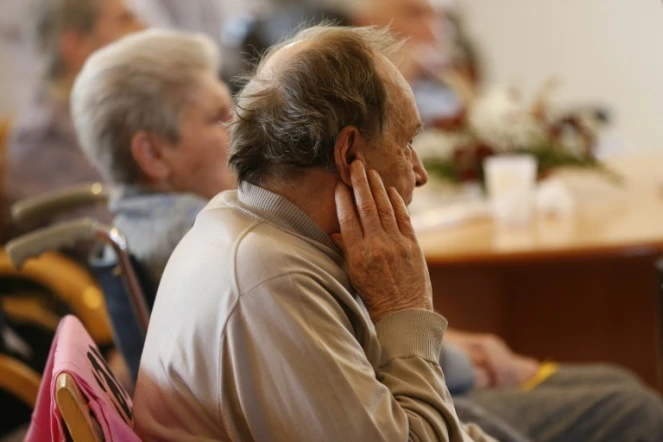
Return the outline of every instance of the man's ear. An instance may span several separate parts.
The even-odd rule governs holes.
[[[163,154],[163,149],[168,148],[165,141],[158,137],[146,131],[138,131],[133,136],[131,140],[131,150],[132,156],[144,176],[151,182],[159,182],[167,180],[170,175],[170,167]]]
[[[340,178],[346,185],[351,186],[350,170],[350,166],[355,159],[364,160],[363,152],[362,148],[364,143],[363,137],[357,128],[353,126],[348,126],[343,129],[337,138],[334,148],[334,156],[336,168]]]

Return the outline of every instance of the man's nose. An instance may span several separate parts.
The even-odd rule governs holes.
[[[418,155],[414,149],[412,151],[412,160],[413,170],[415,174],[416,182],[416,186],[420,187],[426,184],[428,180],[428,175],[426,170]]]

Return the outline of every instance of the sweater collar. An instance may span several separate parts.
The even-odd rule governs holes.
[[[255,215],[280,228],[323,246],[326,253],[331,255],[335,259],[341,256],[340,250],[328,234],[323,231],[314,221],[286,198],[253,184],[245,182],[238,187],[238,200]]]

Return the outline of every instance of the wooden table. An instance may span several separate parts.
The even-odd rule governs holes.
[[[663,153],[654,152],[611,160],[610,166],[624,177],[622,186],[614,187],[594,178],[567,175],[564,179],[578,190],[579,208],[574,216],[560,219],[538,218],[527,228],[506,231],[487,219],[470,222],[458,227],[424,233],[419,236],[429,264],[435,296],[435,307],[449,319],[451,327],[499,334],[517,351],[544,359],[573,362],[611,362],[630,367],[651,385],[661,388],[662,354],[660,288],[654,262],[663,255]]]

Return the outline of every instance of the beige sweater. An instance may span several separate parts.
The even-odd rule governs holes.
[[[141,363],[135,398],[136,430],[143,440],[178,441],[211,440],[278,442],[307,441],[374,442],[383,441],[491,441],[475,426],[462,426],[457,419],[438,361],[447,320],[435,313],[421,310],[408,310],[389,315],[374,326],[347,278],[343,260],[329,236],[287,200],[260,188],[244,184],[240,190],[221,193],[199,215],[194,226],[177,247],[166,268],[156,299]]]

